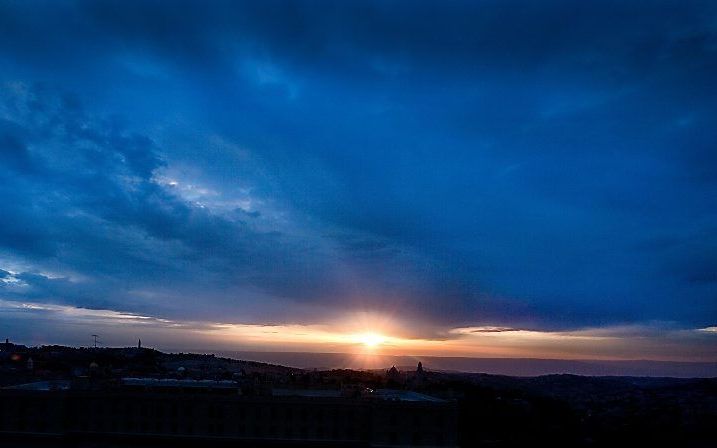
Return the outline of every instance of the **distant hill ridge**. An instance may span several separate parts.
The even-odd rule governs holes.
[[[167,354],[147,348],[79,348],[56,345],[33,347],[10,343],[0,345],[0,352],[19,351],[75,351],[79,353],[95,351],[101,353],[129,351],[154,352],[165,355],[176,361],[184,359],[222,356],[236,362],[264,364],[264,368],[287,368],[328,370],[332,369],[381,370],[395,366],[404,371],[413,371],[420,360],[427,370],[450,372],[483,373],[496,375],[523,376],[527,377],[556,374],[566,374],[592,376],[670,377],[677,378],[717,378],[717,362],[691,362],[644,360],[579,360],[524,358],[480,358],[458,357],[371,355],[340,353],[233,351],[211,350],[206,349],[183,351],[165,350]]]
[[[342,353],[261,352],[248,351],[215,351],[218,355],[241,359],[271,363],[306,369],[312,368],[323,369],[344,368],[361,370],[374,369],[386,369],[396,365],[402,370],[414,370],[417,363],[421,361],[426,369],[431,370],[482,373],[516,376],[536,376],[554,374],[569,374],[589,376],[624,376],[651,377],[708,378],[717,377],[717,362],[691,362],[644,360],[578,360],[523,358],[485,358],[377,355],[367,356]]]

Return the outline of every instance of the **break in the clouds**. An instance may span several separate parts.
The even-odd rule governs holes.
[[[666,322],[670,328],[707,329],[717,322],[717,42],[717,10],[712,2],[210,2],[28,2],[0,2],[0,197],[0,293],[2,300],[115,311],[166,319],[233,323],[311,324],[334,321],[357,311],[393,316],[415,337],[439,337],[454,328],[554,331]]]

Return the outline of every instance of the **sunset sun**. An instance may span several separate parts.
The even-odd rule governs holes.
[[[375,333],[365,333],[358,335],[357,340],[361,343],[368,348],[374,348],[382,344],[386,341],[385,337],[379,334]]]

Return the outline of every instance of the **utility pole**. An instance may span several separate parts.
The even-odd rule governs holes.
[[[99,341],[98,342],[98,338],[99,336],[95,334],[91,335],[93,337],[94,343],[94,348],[97,348],[97,345]]]

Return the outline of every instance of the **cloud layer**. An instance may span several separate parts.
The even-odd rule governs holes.
[[[178,2],[145,2],[11,2],[0,5],[0,190],[4,206],[0,223],[0,298],[135,313],[169,319],[237,323],[313,323],[337,321],[353,311],[390,315],[416,337],[437,337],[453,328],[560,330],[658,322],[685,329],[714,327],[717,313],[717,121],[717,9],[709,2],[652,3],[498,2],[463,3],[343,2]]]

